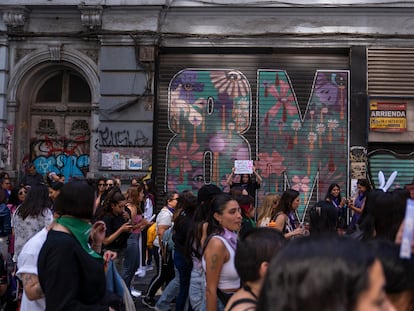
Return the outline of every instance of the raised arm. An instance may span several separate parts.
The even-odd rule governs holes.
[[[253,172],[256,177],[256,180],[258,184],[261,184],[262,182],[262,178],[257,171],[255,167],[253,167]]]
[[[233,180],[235,168],[233,166],[232,171],[229,175],[227,179],[227,181],[226,181],[228,186],[232,186],[233,182]]]

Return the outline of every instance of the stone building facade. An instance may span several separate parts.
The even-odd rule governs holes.
[[[351,191],[352,180],[368,175],[375,184],[379,168],[388,174],[393,170],[400,170],[397,182],[401,185],[410,182],[414,176],[412,161],[414,83],[410,69],[414,64],[414,0],[401,4],[385,1],[319,1],[315,4],[300,0],[270,1],[90,0],[17,0],[0,2],[0,167],[16,179],[20,178],[27,162],[34,162],[39,172],[59,171],[69,178],[75,176],[117,176],[126,183],[133,177],[152,174],[159,192],[188,189],[197,190],[202,184],[212,182],[222,185],[236,160],[254,160],[264,178],[261,194],[282,190],[288,186],[298,188],[303,194],[304,208],[324,192],[330,182],[339,182],[347,193]],[[397,119],[370,118],[372,110],[403,112],[405,116]]]

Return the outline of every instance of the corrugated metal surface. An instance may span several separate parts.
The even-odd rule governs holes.
[[[368,95],[372,97],[396,97],[409,98],[414,96],[414,48],[367,48],[368,80]],[[414,173],[414,155],[412,152],[412,147],[408,144],[400,144],[392,143],[382,144],[379,143],[375,144],[370,144],[368,156],[369,164],[369,173],[374,186],[378,188],[378,171],[383,171],[387,179],[393,171],[398,171],[397,177],[391,189],[409,184],[413,181]]]
[[[251,112],[252,122],[250,127],[243,135],[249,143],[251,150],[251,158],[256,160],[258,147],[257,135],[259,131],[256,127],[258,69],[285,70],[291,81],[302,115],[304,115],[314,81],[316,70],[347,70],[349,66],[348,50],[304,50],[267,50],[263,51],[251,50],[242,51],[230,50],[189,50],[185,51],[173,50],[162,51],[159,58],[158,101],[156,109],[156,154],[154,158],[156,167],[157,191],[160,195],[169,186],[164,184],[166,168],[166,154],[170,140],[174,135],[168,125],[168,90],[171,82],[179,72],[189,68],[197,68],[199,72],[204,70],[209,71],[229,69],[233,69],[241,73],[249,82],[251,89]],[[207,172],[211,169],[214,174],[214,163],[212,168],[206,167]],[[229,173],[233,163],[228,163]],[[342,133],[346,139],[348,133]],[[343,176],[344,183],[347,176]],[[157,202],[163,204],[162,199]],[[176,182],[181,182],[180,177]],[[346,162],[346,154],[343,161]]]
[[[338,70],[318,70],[315,74],[314,86],[310,95],[306,115],[298,112],[295,92],[285,72],[273,70],[261,70],[259,73],[260,85],[267,85],[259,91],[259,115],[260,125],[258,129],[259,135],[259,164],[269,192],[278,192],[283,190],[286,178],[290,187],[300,192],[302,203],[298,211],[299,215],[305,210],[309,203],[325,196],[330,184],[335,183],[341,187],[342,193],[346,193],[346,183],[348,171],[348,104],[349,72]],[[315,199],[314,193],[318,194]]]
[[[383,171],[384,175],[387,181],[393,171],[397,171],[398,173],[396,178],[389,190],[396,188],[404,187],[404,185],[413,183],[414,177],[414,153],[399,153],[392,151],[388,149],[378,149],[368,154],[369,158],[369,171],[371,175],[371,180],[376,188],[379,186],[378,175],[378,171]]]
[[[367,50],[368,64],[368,96],[387,96],[410,97],[414,96],[414,48],[370,48]]]

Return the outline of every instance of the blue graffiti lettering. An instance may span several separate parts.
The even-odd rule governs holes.
[[[48,157],[42,156],[37,157],[33,161],[38,172],[42,174],[46,174],[53,171],[53,172],[60,173],[64,175],[66,180],[68,180],[72,177],[84,177],[86,172],[88,171],[90,160],[89,155],[84,154],[78,156],[61,154],[55,157],[53,156]]]

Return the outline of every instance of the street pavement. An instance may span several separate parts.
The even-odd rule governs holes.
[[[147,306],[143,305],[141,301],[143,296],[142,295],[144,295],[149,284],[156,273],[156,268],[154,263],[152,270],[148,271],[146,271],[146,275],[143,277],[139,277],[136,275],[133,281],[133,286],[136,290],[141,291],[142,294],[141,296],[137,298],[133,297],[134,303],[135,301],[136,310],[152,310],[147,307]]]

